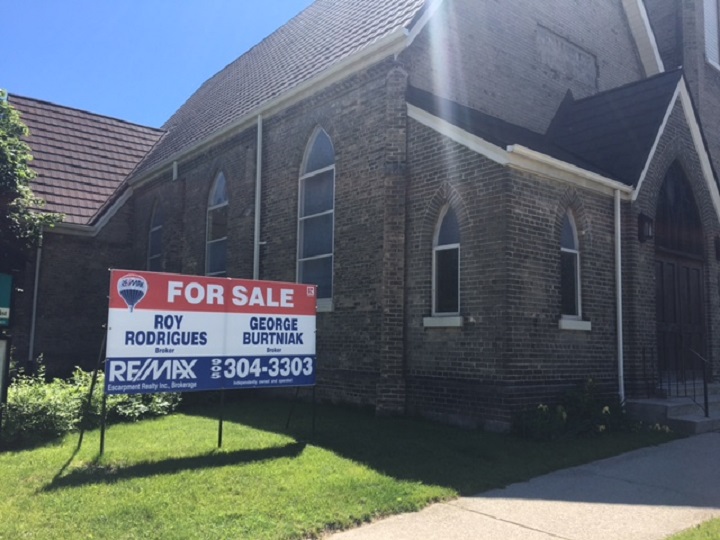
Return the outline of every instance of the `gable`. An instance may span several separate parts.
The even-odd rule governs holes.
[[[636,186],[682,75],[680,71],[676,70],[605,92],[577,101],[568,99],[562,104],[548,133],[549,138],[560,147],[605,171],[614,178],[630,186]]]
[[[707,186],[711,201],[716,214],[720,220],[720,191],[716,174],[712,164],[705,139],[701,129],[696,110],[684,79],[679,82],[673,101],[669,106],[661,126],[657,133],[651,150],[637,184],[636,190],[633,194],[633,201],[637,199],[647,181],[652,166],[658,161],[669,157],[663,150],[663,142],[675,136],[675,130],[670,124],[671,116],[676,112],[681,114],[683,122],[689,131],[692,142],[692,146],[696,153],[699,163],[700,173]]]

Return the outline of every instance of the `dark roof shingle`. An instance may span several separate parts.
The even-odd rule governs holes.
[[[607,171],[613,177],[628,185],[635,186],[639,179],[671,101],[682,75],[682,70],[675,70],[575,101],[567,99],[560,108],[548,134],[555,144]]]
[[[401,28],[407,28],[422,9],[426,0],[318,0],[294,18],[204,83],[163,126],[168,133],[139,166],[138,173],[143,172],[202,141],[271,100],[317,75],[341,60]]]
[[[46,201],[45,210],[66,214],[64,223],[89,224],[92,218],[159,139],[164,131],[34,99],[11,94],[8,101],[21,114],[21,120],[30,128],[30,135],[27,139],[34,157],[31,166],[39,175],[30,183],[34,193]]]
[[[661,74],[575,101],[569,93],[561,105],[546,134],[537,133],[412,87],[408,89],[407,102],[503,148],[513,144],[518,144],[563,161],[633,186],[637,184],[682,75],[680,70]]]

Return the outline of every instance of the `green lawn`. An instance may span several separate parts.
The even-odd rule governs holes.
[[[673,536],[668,540],[717,540],[720,536],[720,519],[714,519],[688,530]]]
[[[114,538],[304,538],[332,528],[344,528],[382,515],[418,509],[435,501],[486,490],[562,468],[670,439],[662,433],[637,433],[590,439],[539,443],[475,431],[467,431],[410,419],[380,418],[358,411],[333,407],[318,407],[316,434],[311,436],[309,405],[297,406],[290,431],[284,428],[290,404],[285,402],[245,401],[227,405],[223,450],[217,450],[217,422],[212,408],[198,408],[157,420],[113,426],[107,432],[105,456],[98,458],[99,432],[87,433],[81,450],[75,454],[78,436],[73,434],[58,444],[27,450],[0,453],[0,539]]]

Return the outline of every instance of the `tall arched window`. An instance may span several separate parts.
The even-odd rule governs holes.
[[[305,162],[299,183],[298,262],[298,282],[318,285],[318,305],[322,306],[323,299],[328,307],[333,295],[334,206],[335,190],[335,156],[332,143],[325,130],[318,130],[309,144]]]
[[[206,255],[206,276],[226,276],[226,251],[228,220],[228,198],[224,174],[220,172],[216,178],[209,197],[207,212]]]
[[[436,231],[433,246],[433,315],[455,315],[459,314],[460,289],[459,291],[460,277],[459,273],[460,265],[460,237],[458,221],[455,211],[449,205],[441,216]]]
[[[149,229],[148,239],[147,268],[150,271],[162,271],[163,255],[163,233],[164,217],[161,203],[156,203],[154,207]]]
[[[561,237],[561,308],[563,317],[580,319],[582,315],[581,308],[580,263],[580,253],[576,226],[572,213],[568,211],[564,216]]]

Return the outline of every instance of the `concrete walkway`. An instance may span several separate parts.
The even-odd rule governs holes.
[[[650,448],[646,448],[608,459],[542,476],[525,483],[514,484],[506,488],[431,506],[417,513],[399,515],[332,536],[332,540],[416,540],[420,539],[525,540],[658,540],[720,515],[720,433],[708,433]]]

